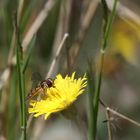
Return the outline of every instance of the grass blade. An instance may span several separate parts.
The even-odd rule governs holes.
[[[16,118],[16,100],[15,102],[16,97],[17,81],[16,73],[16,69],[14,66],[13,71],[11,76],[10,87],[9,101],[8,110],[8,121],[7,128],[8,134],[7,132],[8,136],[8,140],[15,140],[16,138],[15,139],[16,133],[16,124],[15,126]]]
[[[25,95],[24,80],[24,75],[22,70],[23,60],[23,53],[21,44],[20,39],[19,26],[18,28],[17,17],[15,13],[15,20],[14,18],[15,22],[16,35],[17,47],[16,52],[17,68],[17,73],[18,77],[19,89],[20,105],[21,117],[21,138],[22,140],[26,140],[26,110],[25,99]]]
[[[112,25],[115,15],[117,3],[118,0],[114,0],[113,9],[110,16],[108,20],[103,19],[105,20],[104,21],[108,22],[103,25],[105,25],[104,27],[104,31],[106,31],[102,33],[104,33],[103,38],[102,44],[101,47],[100,56],[101,54],[100,59],[100,64],[98,73],[97,78],[96,88],[95,97],[93,101],[94,107],[94,124],[93,128],[94,126],[93,130],[94,140],[96,139],[97,127],[98,110],[99,106],[99,102],[101,89],[102,79],[102,72],[104,60],[105,49],[106,49],[109,38],[109,37],[111,30]],[[105,5],[105,3],[103,2],[106,2],[102,0],[102,4]],[[105,10],[106,13],[106,9],[108,8],[103,8],[103,10]],[[105,7],[107,6],[102,6]]]
[[[23,75],[25,72],[30,59],[33,49],[34,45],[35,46],[36,37],[35,35],[31,41],[30,45],[28,46],[30,46],[26,57],[23,64],[22,69]]]
[[[89,69],[87,73],[88,81],[88,104],[89,102],[88,107],[89,108],[88,111],[89,109],[88,116],[88,140],[93,140],[93,130],[94,126],[93,128],[94,122],[94,111],[93,100],[95,89],[94,85],[95,85],[93,76],[93,72],[91,66],[92,66],[89,62]]]

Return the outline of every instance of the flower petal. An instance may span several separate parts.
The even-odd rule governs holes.
[[[45,89],[46,98],[43,98],[39,101],[30,101],[30,107],[28,110],[29,113],[35,113],[34,116],[37,117],[43,114],[45,115],[45,119],[46,119],[53,113],[63,110],[73,103],[77,98],[79,95],[83,93],[85,86],[86,88],[87,82],[86,75],[83,76],[83,78],[75,79],[74,80],[75,75],[75,71],[70,78],[67,74],[64,79],[60,74],[57,75],[55,80],[54,81],[54,87],[48,88]]]

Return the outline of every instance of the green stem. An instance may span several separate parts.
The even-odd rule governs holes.
[[[110,18],[108,20],[104,19],[105,22],[108,22],[104,24],[104,32],[103,39],[100,52],[101,53],[100,64],[99,71],[97,76],[97,80],[96,87],[95,97],[93,101],[94,109],[94,120],[93,124],[94,122],[93,127],[94,127],[93,130],[94,140],[96,139],[97,127],[98,112],[99,104],[100,96],[102,81],[102,73],[104,61],[105,50],[107,46],[109,38],[109,37],[111,30],[112,25],[115,15],[117,3],[118,0],[114,0],[113,9],[111,13]],[[102,0],[102,2],[103,6],[106,3],[103,3],[104,2],[106,2]],[[106,6],[107,9],[106,5],[105,5],[103,9],[104,11]]]
[[[88,116],[88,140],[93,140],[93,126],[94,122],[93,124],[94,118],[94,111],[93,104],[94,90],[94,82],[92,69],[90,68],[91,64],[89,64],[89,71],[87,72],[88,82],[88,104],[89,102],[88,107],[89,108],[88,111],[89,109]]]
[[[8,133],[7,137],[8,135],[8,140],[15,140],[16,138],[15,139],[16,133],[16,124],[15,126],[16,118],[17,118],[16,115],[16,100],[15,102],[16,96],[16,91],[17,85],[16,87],[17,83],[16,71],[15,67],[13,67],[12,72],[10,83],[10,90],[9,97],[8,112],[8,122],[7,126],[8,127],[7,129],[8,131],[7,135]]]
[[[104,53],[101,53],[101,57],[100,68],[97,79],[97,81],[96,86],[97,84],[96,89],[93,105],[94,105],[94,121],[93,128],[94,126],[93,131],[93,135],[94,139],[96,139],[97,127],[97,121],[98,115],[99,101],[101,88],[102,80],[102,71],[104,59]]]
[[[25,72],[28,64],[33,50],[35,43],[36,38],[35,35],[31,41],[30,45],[29,46],[29,51],[28,49],[27,55],[25,59],[23,64],[22,69],[23,75]]]
[[[15,13],[15,26],[16,32],[17,48],[16,52],[17,68],[18,77],[19,87],[19,91],[20,103],[21,119],[21,138],[22,140],[26,140],[26,110],[25,99],[25,95],[24,80],[24,75],[22,70],[23,60],[23,55],[22,48],[20,40],[20,36],[19,29],[17,21],[17,17]]]
[[[113,21],[114,21],[115,14],[116,12],[116,8],[118,0],[114,0],[113,8],[111,14],[109,18],[109,22],[108,20],[107,24],[105,24],[105,31],[104,36],[103,43],[101,48],[104,50],[106,49],[108,42],[111,30]]]

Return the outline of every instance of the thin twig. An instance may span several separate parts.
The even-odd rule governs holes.
[[[81,18],[81,25],[78,35],[77,39],[74,43],[70,50],[70,54],[71,58],[70,67],[74,66],[74,63],[76,66],[76,59],[80,50],[81,46],[82,43],[87,31],[88,31],[89,26],[92,20],[98,6],[99,2],[98,0],[92,0],[89,5],[88,10],[87,10],[85,15]]]
[[[99,101],[101,105],[105,108],[107,107],[107,106],[101,98],[100,97]]]
[[[68,33],[65,33],[65,34],[59,46],[58,47],[58,48],[52,62],[48,73],[47,72],[46,78],[50,77],[52,75],[53,71],[53,70],[55,67],[56,63],[58,59],[58,55],[59,56],[65,41],[66,41],[67,37],[68,37]]]
[[[60,5],[60,10],[59,17],[58,21],[57,28],[54,41],[53,46],[53,54],[57,53],[56,52],[57,47],[58,49],[58,44],[61,42],[62,38],[65,33],[70,32],[68,31],[69,27],[70,17],[71,6],[73,1],[68,1]],[[69,61],[67,55],[68,57],[67,53],[68,47],[67,49],[68,45],[66,43],[66,49],[65,47],[66,53],[66,57],[67,63],[64,62],[64,69],[70,68],[69,67]]]
[[[114,110],[108,107],[105,109],[107,110],[113,114],[131,123],[139,127],[140,127],[140,123],[136,121],[135,121],[132,119]]]
[[[61,42],[60,41],[60,45],[59,45],[55,55],[53,59],[49,70],[47,74],[46,73],[46,78],[51,77],[51,76],[53,73],[53,71],[58,61],[58,57],[60,56],[60,53],[68,36],[68,33],[65,33],[63,38]],[[38,137],[38,136],[44,127],[44,123],[45,124],[43,119],[42,118],[38,118],[38,122],[36,126],[37,126],[37,129],[34,130],[37,130],[35,133],[34,139],[36,137]]]
[[[119,2],[118,3],[117,12],[116,10],[117,14],[121,17],[119,18],[128,19],[129,19],[136,22],[139,26],[140,24],[140,16],[130,9]],[[108,5],[109,9],[112,9],[112,5],[113,1],[111,0],[107,0]]]
[[[27,121],[27,125],[26,130],[28,132],[30,126],[33,118],[33,114],[32,114],[30,115],[29,116]]]
[[[118,16],[123,20],[137,32],[139,30],[140,20],[140,16],[135,12],[119,2],[118,1],[118,5],[117,12]],[[112,0],[107,0],[108,2],[109,9],[112,9],[112,4],[111,6]]]
[[[32,39],[34,35],[35,33],[36,35],[36,33],[43,23],[48,15],[49,11],[51,10],[54,5],[56,1],[57,0],[48,0],[45,5],[44,7],[38,15],[37,17],[31,26],[29,30],[24,38],[22,43],[23,49],[23,51],[26,51],[28,45]]]
[[[112,109],[106,105],[104,103],[100,98],[100,102],[102,106],[107,110],[105,111],[108,111],[113,114],[131,123],[139,127],[140,127],[140,123],[122,114]],[[109,120],[107,117],[107,122]]]
[[[36,19],[31,26],[31,27],[25,36],[21,44],[22,44],[23,49],[23,53],[25,53],[29,44],[32,39],[34,35],[38,30],[41,26],[42,24],[45,20],[48,15],[49,11],[51,10],[54,5],[56,1],[57,0],[51,0],[47,1],[43,9],[42,11],[41,9],[41,11]],[[11,72],[11,68],[12,67],[7,67],[3,72],[0,77],[1,77],[0,80],[0,91],[2,88],[8,80]],[[8,63],[10,66],[12,65],[16,65],[16,56],[13,56],[13,52],[12,52],[14,48],[12,48],[12,49],[9,53],[8,59]],[[15,43],[14,39],[15,41],[15,32],[13,35],[13,40],[12,38],[13,42],[12,40],[11,44],[13,47]],[[6,72],[7,74],[7,75],[5,74]],[[17,10],[20,11],[22,10]],[[18,18],[19,20],[19,17]]]
[[[7,61],[7,66],[0,76],[0,90],[3,88],[4,91],[6,87],[6,85],[8,85],[12,70],[12,60],[13,60],[12,58],[14,54],[14,52],[16,45],[14,44],[16,44],[15,29],[14,27],[12,37],[11,39],[10,48]],[[17,14],[17,18],[20,19],[20,16],[22,11],[24,0],[20,0],[19,2],[18,9],[19,9]],[[4,109],[7,105],[4,104],[7,102],[3,102],[1,107],[3,107],[2,109]],[[6,97],[4,96],[1,97],[4,98]],[[6,101],[3,99],[2,99],[2,101]],[[20,14],[19,12],[20,10]],[[14,22],[14,19],[13,20]],[[19,23],[19,20],[18,21]],[[2,92],[1,93],[2,95]]]
[[[10,48],[8,56],[8,62],[7,62],[9,67],[7,67],[1,75],[0,80],[0,91],[2,88],[7,82],[10,76],[11,72],[11,67],[10,67],[12,63],[13,59],[12,57],[13,57],[15,46],[16,39],[15,34],[15,27],[12,35],[12,38],[10,46]],[[24,0],[20,0],[19,2],[17,16],[17,22],[19,23],[21,16],[22,11],[24,3]]]
[[[24,4],[24,0],[20,0],[19,2],[17,14],[17,22],[19,23],[21,16]]]
[[[50,77],[52,75],[54,67],[55,67],[58,59],[58,55],[59,56],[62,49],[64,45],[64,43],[66,40],[68,36],[68,33],[65,33],[65,34],[60,44],[61,45],[59,45],[53,60],[51,64],[50,68],[46,76],[46,78]],[[29,128],[33,118],[33,114],[31,114],[28,119],[27,122],[27,132]]]
[[[110,118],[110,113],[107,109],[106,107],[106,112],[107,122],[108,136],[108,140],[112,140],[113,139],[112,135],[111,122],[111,118],[110,120],[111,116]]]

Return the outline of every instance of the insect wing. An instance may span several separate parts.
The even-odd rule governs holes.
[[[33,88],[37,87],[40,82],[41,80],[42,82],[42,77],[41,76],[38,72],[34,72],[32,75],[31,79],[32,81],[32,88]]]
[[[32,89],[29,94],[28,94],[26,99],[29,100],[31,99],[40,93],[44,92],[43,91],[43,89],[39,86],[37,87]]]

